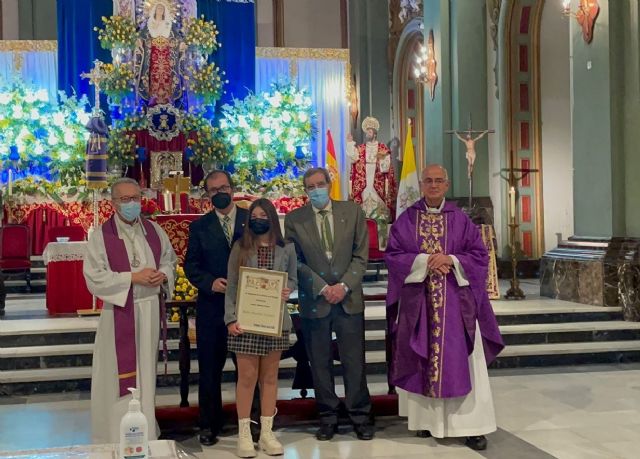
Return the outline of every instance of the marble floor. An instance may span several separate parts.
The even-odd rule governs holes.
[[[285,446],[285,459],[380,458],[493,458],[497,459],[532,458],[590,459],[637,458],[640,445],[640,364],[627,364],[543,369],[494,370],[490,373],[499,430],[489,436],[489,446],[485,452],[475,452],[466,448],[459,439],[436,440],[418,438],[409,434],[402,419],[394,417],[377,419],[377,438],[370,442],[358,441],[349,426],[344,426],[331,442],[317,442],[313,436],[314,424],[303,424],[280,429],[277,434]],[[0,397],[0,446],[1,456],[17,450],[65,446],[88,443],[90,438],[88,392],[20,397]],[[182,448],[197,457],[222,459],[234,457],[235,432],[231,430],[222,436],[219,443],[212,447],[201,447],[195,437],[176,438]],[[178,396],[176,388],[163,388],[158,391],[158,405],[178,404]],[[373,394],[382,394],[386,389],[384,377],[370,377],[370,389]],[[297,395],[283,383],[278,398],[290,398]],[[233,401],[233,385],[227,384],[224,391],[224,400]],[[195,401],[195,386],[191,391],[191,400]]]
[[[277,434],[285,446],[285,459],[380,458],[460,458],[531,459],[554,458],[581,459],[600,458],[607,459],[640,457],[640,364],[610,364],[581,366],[491,370],[490,374],[497,417],[498,431],[488,436],[489,446],[485,452],[475,452],[465,447],[460,439],[435,440],[418,438],[407,432],[404,420],[395,416],[376,419],[377,435],[372,442],[358,441],[349,426],[344,426],[332,441],[320,443],[313,436],[316,427],[312,424],[301,424],[280,429]],[[0,457],[11,456],[16,450],[60,447],[90,443],[89,392],[66,393],[23,396],[0,396]],[[47,319],[43,295],[17,295],[11,294],[7,306],[7,320],[0,321],[0,329],[7,331],[28,319],[31,325],[70,327],[72,318]],[[529,298],[523,302],[493,301],[497,314],[561,308],[581,308],[581,305],[539,298],[537,280],[523,284]],[[196,437],[175,437],[181,448],[198,458],[234,459],[236,432],[232,429],[222,435],[218,444],[212,447],[200,447]],[[179,401],[178,388],[158,388],[157,406],[177,405]],[[369,388],[372,394],[385,394],[387,389],[384,375],[369,376]],[[290,381],[282,381],[278,399],[290,399],[299,395],[289,389]],[[234,400],[233,384],[225,384],[223,397],[228,403]],[[190,401],[196,403],[197,387],[191,387]],[[340,385],[337,392],[344,392]]]

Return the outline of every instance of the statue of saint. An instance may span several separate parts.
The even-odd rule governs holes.
[[[181,78],[186,46],[182,41],[177,38],[174,28],[175,4],[169,0],[150,0],[148,5],[146,22],[141,31],[141,37],[136,44],[134,56],[134,67],[138,96],[152,105],[161,104],[175,104],[183,95]]]
[[[386,246],[388,231],[388,225],[393,219],[395,215],[395,206],[397,186],[389,149],[385,144],[378,141],[377,136],[379,125],[378,120],[372,117],[366,117],[362,124],[362,129],[365,133],[365,143],[357,146],[350,134],[347,139],[347,156],[351,163],[350,186],[350,198],[362,206],[367,218],[375,219],[378,225],[379,241],[381,248]]]

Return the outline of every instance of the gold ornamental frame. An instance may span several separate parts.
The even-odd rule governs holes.
[[[162,180],[169,177],[169,172],[175,170],[183,171],[182,164],[183,160],[181,151],[152,151],[150,154],[150,159],[151,163],[150,168],[151,181],[150,188],[157,190],[162,188]]]

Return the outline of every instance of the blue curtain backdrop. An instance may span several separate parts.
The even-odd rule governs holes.
[[[243,99],[249,92],[254,90],[255,80],[255,49],[256,45],[255,28],[255,6],[253,0],[197,0],[197,7],[198,16],[204,15],[205,19],[214,21],[219,31],[218,39],[223,45],[212,56],[210,60],[214,62],[226,73],[225,78],[230,81],[225,87],[226,92],[218,103],[218,109],[226,103],[230,103],[234,98]]]
[[[109,51],[102,49],[98,40],[97,33],[93,31],[94,26],[102,27],[101,16],[110,17],[113,12],[113,0],[57,0],[58,52],[58,88],[71,95],[74,89],[78,95],[86,94],[93,105],[94,92],[88,81],[81,78],[80,74],[88,71],[92,68],[94,59],[99,59],[105,62],[111,62]]]
[[[317,132],[309,147],[311,152],[311,163],[315,166],[326,167],[327,145],[327,130],[331,131],[336,151],[344,199],[348,188],[348,173],[349,163],[345,155],[346,147],[346,137],[349,132],[349,106],[347,96],[348,79],[347,64],[345,60],[288,58],[259,57],[256,61],[256,93],[270,91],[271,83],[291,79],[302,89],[306,89],[311,97],[313,110],[317,116],[315,126]],[[292,66],[295,74],[291,75]]]
[[[47,90],[51,103],[57,101],[57,51],[12,51],[0,52],[0,83],[10,83],[17,78],[34,87],[36,90],[43,88]],[[17,57],[22,57],[22,67],[18,69],[15,65]]]

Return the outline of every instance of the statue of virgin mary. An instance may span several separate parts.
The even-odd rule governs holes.
[[[174,28],[175,4],[172,0],[151,0],[147,4],[147,13],[146,22],[141,30],[140,38],[136,44],[134,56],[134,70],[136,77],[138,96],[152,105],[158,105],[167,104],[178,105],[182,96],[181,67],[184,57],[185,45],[178,38]]]

